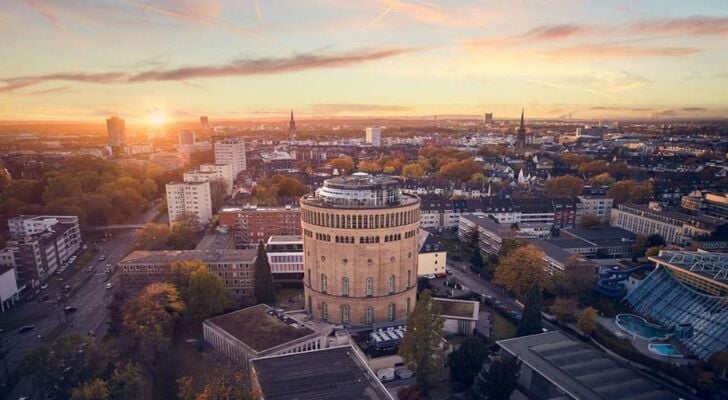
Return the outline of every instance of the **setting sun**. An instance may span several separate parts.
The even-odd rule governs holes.
[[[148,119],[149,123],[155,125],[159,126],[163,125],[168,122],[167,121],[167,117],[165,113],[161,111],[156,111],[150,114],[149,113]]]

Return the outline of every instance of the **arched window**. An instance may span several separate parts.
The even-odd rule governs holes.
[[[345,296],[349,296],[349,280],[347,277],[343,277],[342,280],[342,295]]]
[[[307,283],[310,288],[311,285],[311,269],[308,269],[307,278]]]
[[[325,274],[321,274],[321,292],[327,292],[327,278]]]
[[[395,305],[393,304],[389,304],[388,309],[388,319],[389,321],[393,321],[395,318]]]
[[[395,291],[395,276],[393,275],[389,276],[388,287],[389,294],[393,294]]]
[[[410,288],[411,286],[411,270],[408,270],[407,273],[407,288]]]
[[[406,301],[406,314],[408,315],[410,312],[410,298],[408,297]]]
[[[365,292],[366,296],[367,296],[371,297],[373,294],[373,278],[370,277],[366,279]]]
[[[324,320],[328,320],[328,308],[327,303],[322,303],[322,319]]]
[[[348,324],[350,319],[350,309],[348,305],[344,305],[342,308],[342,323],[344,324]]]
[[[374,315],[373,314],[373,308],[371,307],[367,307],[366,310],[365,322],[368,324],[369,324],[373,323],[373,319]]]

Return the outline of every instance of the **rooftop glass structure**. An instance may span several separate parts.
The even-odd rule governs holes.
[[[384,176],[374,176],[367,173],[358,172],[348,176],[333,178],[325,181],[323,186],[312,196],[304,196],[304,201],[314,205],[339,208],[381,208],[408,204],[417,200],[410,196],[402,195],[398,180]]]
[[[625,299],[635,312],[661,324],[684,334],[676,334],[675,338],[684,344],[688,349],[699,357],[705,359],[715,352],[728,349],[728,297],[725,293],[726,282],[725,271],[728,267],[728,254],[703,253],[676,251],[661,251],[659,256],[650,258],[657,263],[657,268],[644,279]]]

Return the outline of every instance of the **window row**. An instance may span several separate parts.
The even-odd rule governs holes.
[[[346,297],[350,296],[350,288],[351,286],[349,277],[343,277],[341,280],[341,291],[340,295]],[[374,282],[373,278],[369,277],[365,280],[364,290],[365,296],[369,297],[373,296],[374,290]],[[388,278],[387,285],[387,294],[394,294],[396,290],[396,277],[392,275]],[[326,274],[321,274],[319,290],[324,293],[328,293],[328,278]],[[412,276],[411,271],[408,270],[407,275],[407,288],[412,287]],[[309,268],[307,276],[309,286],[311,286],[311,273]]]
[[[356,237],[352,236],[342,236],[336,235],[334,238],[335,243],[350,244],[356,244],[357,242]],[[371,244],[380,243],[380,236],[361,236],[358,240],[358,244]],[[384,243],[402,240],[402,234],[383,235],[383,239]],[[308,237],[316,237],[316,240],[331,242],[331,235],[319,233],[317,233]],[[411,231],[405,232],[404,237],[405,239],[414,237],[416,231]]]
[[[351,308],[347,305],[341,306],[341,322],[344,324],[349,324],[351,321]],[[366,308],[365,317],[365,324],[372,324],[374,321],[374,310],[371,306]],[[387,321],[394,321],[396,314],[396,304],[388,304],[388,310]],[[321,303],[321,319],[325,321],[329,320],[329,312],[327,303]],[[408,303],[409,305],[409,298]]]
[[[304,209],[302,212],[302,220],[307,223],[319,226],[342,229],[372,229],[389,228],[418,222],[420,218],[420,209],[415,209],[404,211],[372,215],[363,215],[335,214],[324,212],[313,211]]]

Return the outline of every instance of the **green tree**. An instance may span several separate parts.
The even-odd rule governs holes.
[[[133,244],[133,248],[137,250],[160,250],[167,249],[171,233],[169,226],[163,224],[147,223],[136,235]]]
[[[566,259],[564,266],[564,271],[553,278],[553,289],[556,294],[562,296],[583,296],[587,294],[593,286],[595,279],[595,265],[577,254],[573,254]]]
[[[583,333],[590,334],[597,329],[597,310],[591,307],[587,307],[581,312],[577,321],[577,326]]]
[[[487,347],[482,340],[475,336],[468,336],[461,344],[458,349],[449,354],[447,363],[450,375],[450,381],[462,388],[469,388],[480,370],[489,353]]]
[[[520,369],[520,362],[515,358],[510,357],[497,359],[489,365],[484,363],[479,374],[475,380],[468,396],[470,400],[508,400],[513,392],[516,388],[518,381]]]
[[[586,228],[599,226],[602,222],[596,215],[592,214],[587,214],[582,216],[581,221],[581,226]]]
[[[110,394],[107,382],[97,378],[78,387],[73,389],[71,393],[71,400],[106,400],[110,398]]]
[[[143,390],[144,382],[140,367],[136,364],[131,362],[126,362],[116,366],[112,374],[109,384],[109,390],[112,398],[116,400],[135,400],[140,398]]]
[[[180,218],[172,224],[167,244],[169,248],[177,250],[190,250],[195,248],[197,243],[197,235],[195,222],[184,218]]]
[[[541,290],[537,283],[534,283],[526,294],[523,314],[517,328],[516,336],[526,336],[541,333],[542,331],[542,295]]]
[[[140,188],[141,195],[148,200],[152,200],[156,198],[158,193],[158,188],[157,184],[153,179],[147,178],[143,182]]]
[[[225,287],[222,281],[218,275],[211,272],[203,264],[196,269],[190,276],[189,283],[186,288],[182,293],[182,297],[187,305],[186,312],[193,320],[201,321],[212,316],[220,314],[231,305],[231,299],[229,290]]]
[[[423,393],[427,393],[435,381],[440,375],[445,358],[443,348],[443,329],[444,321],[441,316],[442,311],[440,305],[432,299],[430,291],[426,290],[421,293],[413,311],[407,318],[407,331],[400,345],[399,354],[404,360],[407,366],[416,373],[416,385]]]
[[[268,261],[267,254],[264,244],[260,242],[258,249],[255,265],[255,295],[258,303],[271,303],[275,301],[274,285],[273,287],[271,268]]]

